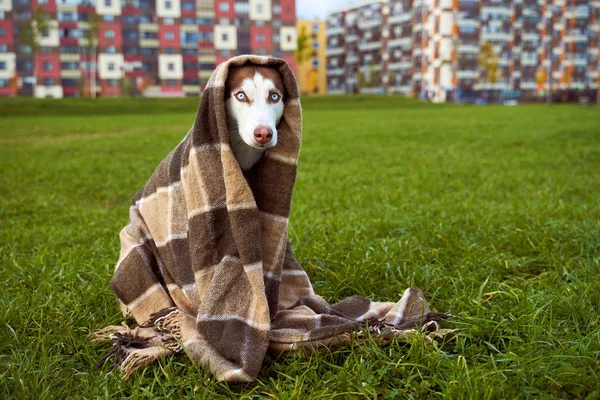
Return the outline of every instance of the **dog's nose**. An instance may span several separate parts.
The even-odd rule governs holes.
[[[259,126],[261,127],[257,127],[254,131],[254,137],[257,143],[262,144],[266,144],[270,142],[273,136],[273,132],[270,128],[263,126]]]

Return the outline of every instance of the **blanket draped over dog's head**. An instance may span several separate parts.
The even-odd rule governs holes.
[[[375,303],[357,295],[331,306],[315,294],[306,273],[295,259],[288,241],[288,221],[301,139],[302,122],[298,88],[294,75],[284,60],[268,57],[240,56],[221,64],[210,78],[203,95],[194,125],[183,140],[158,167],[149,180],[134,198],[130,210],[130,222],[121,232],[121,253],[111,284],[123,307],[138,323],[139,327],[112,326],[97,332],[97,339],[114,341],[112,352],[126,377],[134,370],[157,359],[160,355],[184,351],[196,362],[209,368],[218,379],[230,381],[250,381],[256,378],[268,348],[278,354],[341,343],[350,339],[350,333],[367,327],[387,336],[409,334],[405,329],[432,325],[446,314],[431,313],[421,292],[415,289],[408,289],[398,303]],[[285,88],[284,113],[278,128],[278,146],[268,149],[257,166],[244,175],[232,152],[226,122],[224,85],[230,68],[248,64],[268,65],[281,73]]]

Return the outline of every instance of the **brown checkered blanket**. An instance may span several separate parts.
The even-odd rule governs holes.
[[[96,340],[113,342],[112,353],[126,378],[137,368],[151,363],[162,355],[185,351],[193,361],[207,367],[220,381],[252,381],[257,377],[267,350],[280,354],[324,346],[331,346],[351,340],[351,333],[366,329],[384,337],[410,334],[432,324],[439,335],[436,322],[448,314],[430,312],[422,293],[416,289],[408,289],[397,303],[377,303],[356,295],[331,306],[314,292],[308,277],[293,255],[288,239],[288,220],[301,140],[301,108],[296,80],[285,61],[276,58],[241,56],[219,65],[208,83],[200,104],[194,125],[183,140],[158,167],[144,187],[134,197],[130,210],[130,223],[121,231],[121,253],[111,284],[125,312],[133,316],[139,326],[131,329],[125,325],[108,327],[96,332]],[[268,150],[258,165],[247,174],[242,172],[230,148],[224,102],[224,84],[230,67],[248,63],[270,65],[281,73],[286,91],[284,115],[278,127],[278,146]]]

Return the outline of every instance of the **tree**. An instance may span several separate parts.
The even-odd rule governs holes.
[[[30,47],[33,58],[33,73],[35,82],[33,89],[35,95],[37,84],[37,57],[39,53],[39,50],[42,37],[47,35],[50,28],[49,19],[50,19],[50,15],[44,11],[42,7],[38,5],[34,11],[30,20],[25,22],[20,28],[19,33],[19,44]]]
[[[600,72],[599,72],[596,79],[597,87],[597,107],[600,107]]]
[[[359,92],[365,87],[365,84],[366,80],[363,72],[359,70],[357,76],[357,85]]]
[[[368,86],[370,87],[374,87],[378,86],[379,82],[379,77],[375,69],[376,63],[375,65],[375,61],[371,61],[369,64],[369,77]]]
[[[310,38],[306,30],[306,27],[303,26],[297,38],[297,46],[294,52],[294,56],[299,66],[310,59],[312,53],[311,52]]]
[[[499,60],[498,56],[494,51],[492,43],[486,40],[482,45],[479,53],[477,58],[479,66],[483,74],[481,81],[490,84],[496,83],[502,76],[502,71],[499,67]]]
[[[83,36],[87,43],[90,54],[91,76],[90,78],[91,82],[91,87],[90,91],[91,97],[96,98],[96,69],[95,67],[97,63],[97,49],[98,43],[99,29],[101,18],[94,10],[89,16],[89,29],[84,31],[84,35]]]
[[[388,73],[386,85],[386,93],[388,92],[390,87],[395,87],[397,83],[397,76],[395,72],[392,71],[388,72]]]
[[[540,67],[536,73],[535,78],[537,85],[543,87],[543,85],[547,83],[547,75],[546,70],[542,67],[540,65]]]
[[[12,93],[15,97],[18,91],[19,83],[19,79],[20,77],[18,73],[15,68],[15,70],[13,74],[13,77],[10,79],[9,86],[11,90]]]

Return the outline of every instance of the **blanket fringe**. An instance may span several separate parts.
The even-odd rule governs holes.
[[[181,337],[181,321],[184,313],[175,308],[167,308],[152,314],[148,320],[137,328],[131,329],[124,323],[120,326],[112,325],[92,333],[92,342],[114,342],[111,350],[97,363],[96,368],[101,368],[114,355],[114,364],[119,367],[124,379],[128,379],[134,371],[151,364],[163,355],[182,352]]]

